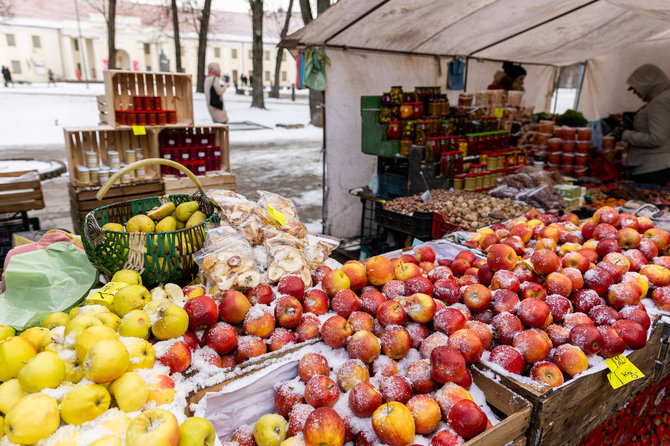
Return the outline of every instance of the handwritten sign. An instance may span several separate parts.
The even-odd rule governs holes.
[[[608,380],[613,388],[616,389],[634,380],[644,377],[644,374],[623,355],[618,355],[604,361],[610,370],[607,376]]]
[[[133,134],[136,136],[142,135],[146,135],[146,131],[145,126],[138,125],[134,125],[132,126]]]

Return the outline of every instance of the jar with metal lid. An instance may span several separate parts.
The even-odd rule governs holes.
[[[487,170],[483,172],[484,180],[483,187],[487,189],[493,187],[494,183],[494,179],[493,174],[491,171]]]
[[[82,183],[89,183],[91,182],[90,173],[90,169],[87,167],[82,165],[78,165],[76,168],[77,174],[77,179]]]
[[[409,102],[402,102],[400,105],[399,110],[400,118],[404,120],[406,119],[410,119],[414,117],[414,112],[413,103]]]
[[[108,164],[112,167],[116,167],[117,169],[120,165],[120,159],[119,152],[117,151],[109,151],[107,152],[107,156]]]
[[[110,173],[110,169],[106,168],[101,168],[98,173],[98,180],[99,184],[103,185],[105,183],[109,180]]]
[[[439,148],[439,143],[436,137],[430,137],[426,138],[425,149],[425,155],[424,160],[430,163],[435,162],[439,159],[440,155]],[[418,135],[418,129],[417,132]]]
[[[390,101],[392,105],[400,105],[403,100],[403,95],[402,86],[392,86],[389,94],[390,96]]]
[[[432,95],[428,97],[428,113],[431,115],[439,115],[441,110],[440,105],[439,98],[436,97]]]
[[[124,151],[125,157],[125,161],[128,165],[136,161],[136,154],[135,149],[128,149]]]
[[[449,116],[450,112],[450,106],[447,95],[441,95],[440,100],[440,115],[444,117]]]
[[[399,151],[400,155],[407,156],[409,155],[410,148],[413,144],[413,140],[410,138],[403,137],[400,141],[400,146]]]
[[[484,188],[484,176],[483,172],[477,172],[473,175],[475,175],[475,188],[478,192]]]
[[[463,190],[464,188],[465,179],[466,175],[464,174],[458,174],[460,175],[455,175],[454,178],[453,186],[455,190]]]
[[[87,151],[83,154],[85,154],[86,162],[86,166],[90,168],[99,166],[98,165],[98,160],[97,153],[94,151]]]
[[[99,184],[99,168],[97,167],[91,167],[89,169],[90,183],[95,184]]]
[[[475,191],[476,189],[477,183],[476,174],[472,173],[465,175],[464,187],[466,191]]]
[[[424,145],[426,144],[428,129],[428,121],[416,121],[415,134],[414,140],[416,145]]]

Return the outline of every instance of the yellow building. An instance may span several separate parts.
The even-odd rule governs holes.
[[[47,83],[50,69],[56,81],[102,81],[102,70],[107,69],[107,29],[105,15],[91,6],[92,2],[31,0],[27,2],[15,2],[14,15],[8,18],[0,17],[0,64],[8,67],[15,82]],[[151,5],[141,5],[118,1],[116,21],[116,68],[140,71],[175,71],[176,67],[171,17],[167,8]],[[218,11],[212,11],[208,35],[207,62],[219,62],[223,73],[239,80],[243,73],[248,77],[252,70],[251,43],[252,34],[251,17],[247,14]],[[283,16],[266,15],[264,23],[263,84],[268,87],[274,80],[276,45],[279,40],[279,30],[283,24]],[[180,37],[182,49],[182,65],[185,72],[195,76],[197,69],[197,56],[198,38],[193,19],[186,12],[180,19]],[[292,56],[285,50],[280,72],[280,86],[290,86],[296,79],[296,65]],[[291,30],[302,27],[300,15],[292,15]],[[98,0],[102,6],[107,0]]]

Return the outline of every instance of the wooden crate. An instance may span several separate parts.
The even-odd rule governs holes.
[[[71,214],[74,229],[75,233],[79,234],[83,220],[87,213],[97,208],[123,201],[127,201],[140,198],[164,195],[163,186],[160,180],[158,179],[129,185],[122,184],[112,186],[104,197],[102,201],[98,201],[95,196],[100,187],[74,187],[71,183],[69,186],[69,191]]]
[[[662,328],[659,324],[655,324],[647,344],[644,348],[632,352],[627,358],[646,376],[614,390],[607,380],[608,369],[580,377],[555,390],[547,386],[541,389],[519,381],[508,376],[496,374],[501,384],[527,399],[534,406],[528,436],[529,444],[554,445],[567,446],[577,444],[580,440],[623,407],[631,398],[653,381],[656,361],[659,351]]]
[[[108,70],[104,72],[105,94],[105,100],[98,99],[101,120],[114,127],[120,127],[115,118],[115,110],[132,110],[133,96],[158,96],[162,98],[162,110],[176,110],[177,124],[193,124],[193,100],[191,75],[178,73],[146,72]]]
[[[98,158],[104,165],[109,165],[108,151],[118,151],[121,163],[128,163],[126,157],[125,150],[133,148],[141,148],[143,159],[159,157],[155,135],[151,131],[144,135],[134,135],[132,129],[117,129],[107,126],[98,127],[65,128],[64,133],[71,183],[76,187],[92,186],[92,183],[84,183],[78,179],[76,168],[80,165],[86,166],[85,151],[93,151],[98,153]],[[160,178],[160,165],[145,166],[146,175],[133,181],[133,183],[149,180],[156,180]]]
[[[39,175],[35,170],[37,177],[32,179],[18,181],[0,182],[0,214],[7,213],[25,212],[25,211],[42,209],[45,207],[44,202]],[[0,173],[0,178],[19,178],[30,171],[20,171],[18,172],[12,172]]]
[[[162,140],[172,133],[184,133],[188,132],[197,142],[200,135],[213,134],[215,138],[212,145],[219,146],[221,153],[221,157],[219,170],[227,172],[230,172],[230,157],[229,134],[229,126],[221,124],[213,124],[204,126],[198,125],[194,126],[180,125],[174,125],[152,129],[156,134],[156,139],[158,142],[158,149],[160,152]]]
[[[197,177],[205,190],[212,189],[222,189],[236,191],[236,175],[230,172],[218,171],[213,171],[206,174],[207,175]],[[163,177],[163,183],[165,194],[168,195],[185,194],[189,195],[195,192],[196,187],[192,181],[188,178],[179,178],[172,176]]]
[[[659,353],[656,363],[656,367],[654,380],[658,382],[662,381],[667,376],[670,374],[670,315],[663,315],[659,321],[662,331],[661,333]]]

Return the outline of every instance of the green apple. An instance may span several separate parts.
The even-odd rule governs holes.
[[[19,382],[18,379],[15,378],[0,384],[0,412],[7,414],[11,408],[13,408],[26,394]]]
[[[152,332],[157,339],[161,340],[165,340],[182,336],[188,330],[189,319],[188,315],[183,308],[175,304],[166,304],[158,308],[158,319],[152,326]]]
[[[65,348],[65,344],[64,327],[59,326],[50,330],[42,339],[42,343],[39,347],[39,351],[50,351],[56,353],[62,352]]]
[[[66,359],[63,360],[65,367],[65,380],[74,384],[79,383],[84,377],[83,362],[76,357],[76,353],[70,350],[71,355],[68,355]]]
[[[213,446],[216,436],[215,430],[211,422],[203,418],[197,417],[186,418],[179,428],[180,434],[179,446]]]
[[[79,425],[92,420],[108,410],[111,402],[111,398],[107,389],[101,385],[93,384],[86,384],[82,385],[77,385],[64,396],[61,402],[61,417],[66,423]]]
[[[29,360],[23,368],[18,373],[18,379],[23,389],[29,392],[38,392],[46,388],[56,388],[63,380],[65,376],[65,367],[63,362],[57,354],[53,352],[41,352]]]
[[[130,285],[142,285],[142,280],[140,274],[134,271],[130,270],[118,270],[113,276],[111,282],[119,282],[126,283]]]
[[[114,313],[110,312],[104,312],[93,315],[98,319],[107,327],[108,327],[115,331],[118,329],[121,319],[119,316]]]
[[[135,284],[123,288],[116,293],[114,297],[113,309],[116,314],[121,317],[125,316],[126,314],[135,309],[142,309],[146,304],[150,302],[151,298],[149,291],[142,285]]]
[[[0,343],[0,381],[6,381],[16,377],[18,373],[29,360],[37,354],[35,346],[29,341],[23,338],[15,336]]]
[[[129,364],[128,371],[132,371],[138,369],[149,368],[153,367],[155,360],[155,351],[152,345],[147,340],[136,338],[124,338],[122,341],[129,353]]]
[[[0,342],[14,336],[15,334],[15,329],[7,325],[0,324]]]
[[[49,331],[49,328],[39,327],[31,327],[26,330],[19,335],[20,337],[25,339],[29,341],[34,345],[37,350],[42,345],[42,339],[46,336]]]
[[[126,434],[126,446],[178,446],[180,435],[179,426],[176,418],[171,412],[161,409],[151,409],[143,412],[131,421]]]
[[[144,339],[148,339],[149,335],[149,330],[151,326],[150,316],[144,311],[140,309],[129,311],[121,320],[118,329],[119,335],[126,337],[135,337]]]
[[[279,446],[281,442],[287,438],[287,429],[288,423],[280,414],[266,414],[259,419],[255,424],[253,430],[253,436],[258,446]]]
[[[60,424],[60,419],[58,407],[58,403],[53,397],[40,393],[35,393],[26,396],[22,399],[6,414],[4,426],[4,431],[10,441],[16,443],[26,445],[31,445],[52,435],[58,428]]]
[[[75,341],[81,333],[88,328],[94,326],[102,326],[103,324],[99,319],[92,315],[83,314],[85,315],[79,315],[72,319],[66,326],[64,333],[66,337],[71,333],[73,334]]]
[[[122,438],[117,435],[108,435],[93,442],[88,446],[123,446]]]
[[[149,389],[144,379],[134,372],[127,372],[110,384],[109,390],[113,396],[119,409],[125,412],[132,412],[139,411],[147,401]]]
[[[84,371],[84,376],[88,379],[98,384],[110,382],[121,376],[127,370],[129,363],[129,353],[123,344],[117,340],[102,340],[93,345],[88,351],[85,357],[83,365]]]
[[[52,329],[58,326],[66,326],[70,320],[68,314],[63,312],[56,312],[48,315],[44,320],[41,326],[48,329]]]
[[[104,340],[118,340],[119,338],[118,334],[112,329],[103,325],[90,327],[83,331],[77,338],[75,344],[75,350],[78,359],[82,360],[85,358],[86,354],[91,347],[98,342]]]

